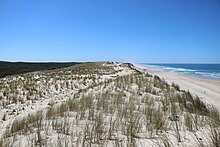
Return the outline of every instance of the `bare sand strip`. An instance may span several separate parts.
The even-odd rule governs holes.
[[[215,80],[199,78],[200,77],[189,76],[184,74],[168,72],[164,72],[161,68],[147,67],[140,65],[134,65],[141,70],[142,70],[151,74],[159,76],[160,78],[164,78],[165,80],[166,81],[171,84],[173,82],[179,85],[181,89],[185,90],[189,90],[192,94],[197,95],[202,100],[207,103],[215,106],[220,112],[220,80]]]

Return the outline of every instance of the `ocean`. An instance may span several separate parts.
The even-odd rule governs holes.
[[[162,71],[170,72],[174,72],[181,73],[189,75],[196,76],[203,78],[213,79],[220,80],[220,64],[149,64],[145,63],[141,65],[143,65],[147,66],[158,67],[162,68]]]

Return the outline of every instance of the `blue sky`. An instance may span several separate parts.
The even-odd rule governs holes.
[[[220,63],[220,0],[0,0],[0,60],[15,61],[106,61],[108,60],[115,61],[143,63]]]

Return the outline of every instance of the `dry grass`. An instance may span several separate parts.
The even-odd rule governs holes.
[[[103,146],[111,145],[116,146],[136,146],[140,145],[140,139],[150,139],[154,142],[156,138],[161,140],[154,145],[163,146],[174,146],[175,142],[181,142],[183,145],[186,140],[182,132],[193,132],[205,127],[212,129],[210,137],[211,142],[207,142],[208,145],[218,145],[219,141],[219,130],[214,128],[219,127],[220,117],[219,112],[213,107],[209,107],[198,98],[193,96],[187,91],[182,91],[178,85],[174,84],[170,85],[163,80],[156,76],[135,72],[129,75],[116,77],[103,81],[98,81],[98,77],[102,75],[111,74],[116,72],[109,62],[104,65],[106,66],[102,66],[103,63],[91,64],[93,63],[85,63],[87,64],[74,66],[74,69],[65,69],[70,72],[60,71],[56,74],[47,72],[45,74],[48,79],[45,83],[46,88],[50,87],[55,88],[57,92],[61,89],[72,89],[72,81],[76,81],[74,88],[78,84],[84,85],[81,89],[70,98],[63,102],[56,104],[55,101],[51,101],[46,110],[31,114],[28,116],[20,119],[16,119],[5,133],[4,137],[0,143],[0,145],[6,145],[8,140],[16,136],[22,136],[29,137],[28,144],[34,141],[37,146],[49,146],[52,144],[64,146],[90,146],[94,145]],[[21,87],[26,90],[20,93],[24,95],[29,94],[30,99],[38,98],[40,89],[36,82],[26,82],[30,84],[25,86],[21,81],[20,86],[17,82],[17,87]],[[48,136],[49,132],[53,132],[57,138],[56,140],[49,140],[50,136]],[[172,135],[176,137],[175,141],[170,139],[166,134],[167,131],[170,131]],[[77,75],[92,74],[87,77]],[[50,80],[51,76],[57,77],[57,79]],[[10,93],[5,92],[5,97]],[[16,101],[20,102],[19,100],[13,100],[13,104]],[[91,84],[84,81],[89,80]],[[14,141],[9,142],[12,145]],[[28,77],[29,80],[33,77]],[[10,84],[5,87],[10,87]]]

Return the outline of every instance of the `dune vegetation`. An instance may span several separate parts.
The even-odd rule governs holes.
[[[164,80],[159,77],[139,70],[134,65],[127,63],[103,62],[98,62],[94,63],[85,63],[61,69],[22,74],[14,76],[10,76],[0,79],[0,137],[1,137],[0,146],[8,147],[13,146],[74,146],[72,147],[85,146],[93,147],[100,146],[132,147],[149,146],[168,147],[175,146],[196,146],[200,147],[209,146],[217,147],[220,146],[220,114],[216,108],[201,101],[200,98],[192,94],[188,91],[181,90],[181,87],[174,83],[170,85]]]

